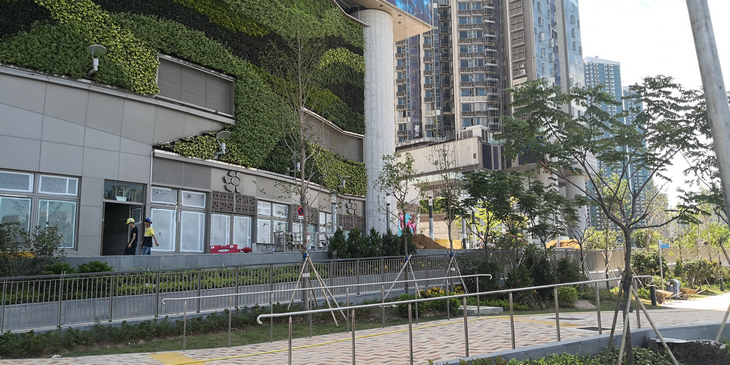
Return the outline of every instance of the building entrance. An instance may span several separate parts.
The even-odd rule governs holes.
[[[134,219],[139,232],[143,232],[142,223],[142,217],[143,207],[127,204],[104,202],[103,232],[102,255],[122,255],[125,247],[128,242],[130,229],[125,222],[130,217]],[[138,248],[141,241],[138,238]]]

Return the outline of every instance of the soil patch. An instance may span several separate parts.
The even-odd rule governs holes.
[[[667,343],[670,349],[679,362],[688,365],[723,365],[730,364],[730,353],[725,345],[714,341],[705,340],[682,343]],[[663,346],[659,343],[653,341],[649,343],[649,348],[660,353],[664,352]]]
[[[417,235],[413,236],[413,241],[418,249],[443,249],[445,248],[431,239],[427,236],[422,234]]]

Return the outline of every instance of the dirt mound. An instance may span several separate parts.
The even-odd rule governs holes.
[[[418,249],[443,249],[445,248],[431,239],[427,235],[419,234],[412,237],[415,244]]]

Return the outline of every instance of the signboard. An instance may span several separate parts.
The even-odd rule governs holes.
[[[298,218],[299,220],[303,220],[304,216],[304,208],[302,207],[298,207],[297,212]]]

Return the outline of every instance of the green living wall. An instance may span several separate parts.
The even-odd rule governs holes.
[[[100,58],[101,67],[94,81],[153,96],[159,92],[156,82],[157,54],[171,55],[235,77],[235,124],[230,127],[232,139],[222,160],[230,163],[280,172],[285,169],[280,147],[283,137],[279,120],[281,106],[270,83],[275,77],[267,70],[265,56],[267,50],[284,44],[299,32],[303,37],[321,42],[326,49],[319,63],[320,70],[315,96],[327,102],[312,106],[315,111],[345,130],[364,134],[363,104],[364,78],[363,39],[361,26],[345,17],[331,0],[0,0],[0,62],[35,69],[52,74],[83,78],[92,64],[85,48],[91,44],[103,44],[109,52]],[[163,144],[159,147],[192,157],[212,158],[217,148],[213,132]],[[327,173],[365,176],[364,165],[331,154],[332,163]],[[342,193],[364,195],[364,184],[353,184]],[[333,189],[331,176],[322,176],[322,182]]]

